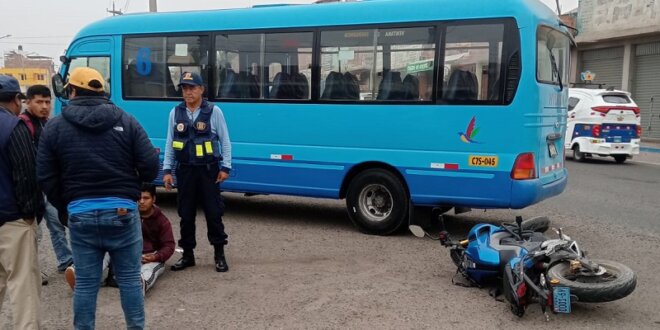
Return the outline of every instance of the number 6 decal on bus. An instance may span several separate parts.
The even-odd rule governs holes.
[[[150,59],[151,53],[151,49],[149,48],[143,47],[138,49],[136,56],[136,65],[137,73],[142,76],[146,76],[150,74],[152,67],[152,63]]]

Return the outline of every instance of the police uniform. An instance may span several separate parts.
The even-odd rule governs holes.
[[[223,246],[227,244],[227,237],[222,220],[224,212],[224,203],[216,180],[220,171],[230,172],[231,152],[229,138],[223,115],[219,108],[204,99],[199,109],[195,111],[190,111],[184,102],[175,107],[170,115],[170,131],[168,135],[164,167],[166,175],[172,172],[173,160],[177,163],[175,172],[178,194],[178,213],[181,219],[180,229],[181,237],[177,244],[184,250],[183,258],[172,267],[173,270],[180,270],[194,265],[194,258],[193,251],[196,246],[195,231],[195,219],[198,203],[202,205],[207,223],[207,234],[209,242],[215,249],[216,268],[222,267],[218,265],[220,256],[225,264]],[[195,77],[201,82],[201,78]]]

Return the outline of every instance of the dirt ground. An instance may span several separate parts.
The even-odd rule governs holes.
[[[465,215],[448,217],[447,225],[456,235],[464,234],[477,222],[511,220],[518,214],[525,216],[545,214],[580,241],[581,245],[595,256],[624,262],[638,274],[638,288],[631,296],[613,303],[573,305],[573,314],[553,316],[547,324],[537,306],[532,306],[524,317],[519,319],[510,313],[507,305],[490,297],[487,290],[451,285],[455,271],[447,252],[434,241],[416,238],[407,233],[386,237],[364,235],[354,229],[347,218],[343,202],[289,197],[257,196],[248,198],[235,194],[226,194],[228,209],[225,220],[230,240],[227,252],[230,269],[228,273],[216,273],[213,268],[211,247],[207,244],[204,223],[198,214],[197,266],[181,272],[167,271],[146,298],[148,329],[363,329],[370,328],[393,329],[497,328],[518,329],[656,329],[660,328],[658,305],[660,294],[659,264],[660,237],[642,232],[635,232],[621,226],[602,226],[596,220],[568,214],[552,203],[545,203],[520,211],[474,211]],[[72,324],[71,293],[62,276],[55,272],[55,260],[46,229],[40,245],[42,268],[51,275],[49,285],[43,288],[43,325],[45,329],[70,329]],[[102,288],[98,300],[97,329],[115,329],[124,327],[117,288]],[[173,194],[160,195],[159,203],[171,221],[178,238],[178,225]],[[5,302],[0,318],[0,329],[10,329],[9,303]],[[180,255],[176,253],[168,263],[173,264]]]

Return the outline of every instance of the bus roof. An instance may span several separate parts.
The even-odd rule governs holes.
[[[83,28],[73,40],[90,36],[153,33],[206,31],[221,30],[239,30],[328,26],[446,20],[480,18],[517,17],[520,28],[540,21],[553,26],[558,26],[558,18],[549,8],[537,0],[475,0],[467,1],[445,0],[364,0],[355,2],[344,2],[302,5],[271,6],[237,9],[132,14],[110,17],[93,23]]]

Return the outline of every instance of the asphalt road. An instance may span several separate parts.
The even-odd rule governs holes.
[[[245,197],[235,194],[226,194],[227,211],[225,221],[230,237],[227,253],[230,271],[224,274],[215,273],[212,263],[212,250],[206,242],[205,223],[198,218],[197,266],[182,272],[167,272],[146,297],[148,329],[328,329],[332,328],[445,329],[458,327],[472,329],[660,329],[660,261],[660,164],[660,154],[637,157],[635,162],[618,165],[608,159],[579,164],[568,160],[566,164],[570,174],[569,185],[562,195],[523,210],[478,210],[462,215],[447,217],[447,227],[457,236],[463,235],[477,222],[511,221],[517,216],[548,215],[556,227],[561,227],[595,257],[619,261],[631,267],[638,276],[638,289],[629,297],[613,303],[574,305],[572,314],[553,316],[547,324],[536,306],[532,306],[521,320],[510,313],[507,305],[490,297],[487,290],[451,285],[455,270],[446,251],[433,241],[416,238],[407,233],[386,237],[370,236],[359,233],[350,224],[341,201],[272,196]],[[43,288],[43,324],[46,329],[69,329],[72,323],[71,291],[56,270],[47,230],[40,244],[43,269],[51,275],[50,284]],[[97,329],[118,329],[124,325],[117,288],[102,288],[98,300]],[[172,221],[177,237],[178,229],[174,194],[160,194],[159,204]],[[9,329],[9,305],[6,300],[0,315],[0,328]],[[178,252],[168,263],[172,264],[179,256]]]

